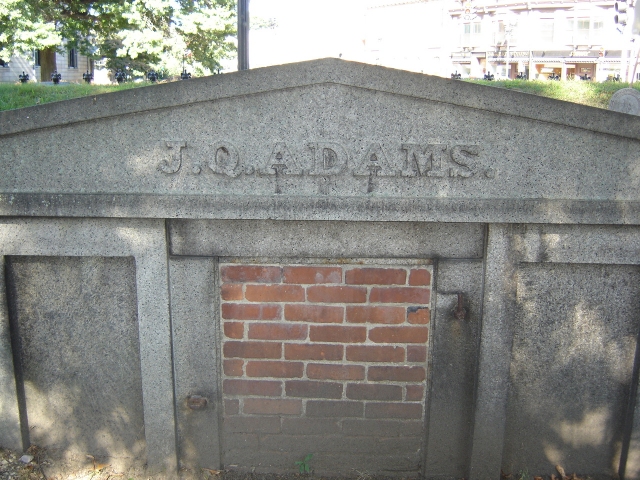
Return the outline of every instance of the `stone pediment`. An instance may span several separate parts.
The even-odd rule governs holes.
[[[0,115],[0,215],[74,215],[160,217],[476,221],[521,222],[640,223],[640,118],[496,88],[338,60],[327,59],[202,78],[5,112]]]

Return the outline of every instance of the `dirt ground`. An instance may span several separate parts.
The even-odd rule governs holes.
[[[47,451],[33,445],[26,453],[18,453],[0,447],[0,480],[175,480],[164,476],[150,476],[142,469],[133,469],[126,471],[117,471],[109,465],[96,463],[91,456],[87,456],[86,466],[70,473],[62,474],[56,473],[52,462],[47,457]],[[355,480],[391,480],[389,477],[371,475],[365,472],[354,471],[347,477],[333,478],[309,474],[301,474],[294,471],[283,474],[264,474],[240,472],[235,470],[217,470],[201,469],[197,471],[182,469],[179,473],[178,480],[343,480],[347,478]],[[398,478],[392,480],[403,480]]]

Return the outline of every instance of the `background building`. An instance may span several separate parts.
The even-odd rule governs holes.
[[[515,78],[519,73],[530,79],[545,79],[554,74],[563,79],[580,77],[603,81],[620,74],[623,78],[633,69],[628,67],[636,57],[630,50],[632,44],[627,31],[624,35],[617,29],[614,19],[614,1],[563,1],[545,0],[533,2],[489,0],[483,1],[456,3],[449,11],[455,36],[451,56],[453,68],[465,76],[481,78],[486,72],[501,77]]]
[[[85,56],[78,53],[76,49],[68,49],[62,53],[56,53],[56,60],[57,70],[62,76],[61,82],[83,82],[82,76],[86,71],[93,72],[94,68],[93,61]],[[14,83],[18,81],[18,76],[24,72],[29,75],[30,81],[35,81],[40,82],[40,67],[39,52],[35,50],[30,57],[12,57],[9,62],[0,62],[0,82],[7,82]]]

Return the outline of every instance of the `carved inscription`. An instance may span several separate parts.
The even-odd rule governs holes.
[[[213,173],[222,174],[234,178],[238,176],[242,173],[242,166],[240,162],[240,157],[236,148],[228,142],[219,142],[214,145],[214,154],[212,158],[208,160],[207,166]]]
[[[174,174],[180,171],[182,164],[182,151],[186,146],[186,141],[180,140],[173,141],[165,140],[164,142],[166,146],[170,151],[170,161],[164,160],[158,165],[159,170],[167,174]]]
[[[190,170],[197,175],[208,171],[214,174],[235,178],[243,174],[248,175],[253,174],[275,176],[275,193],[281,193],[283,176],[307,175],[319,177],[319,193],[324,194],[328,192],[329,177],[349,175],[367,178],[367,193],[373,192],[378,178],[385,177],[482,178],[491,179],[495,177],[495,170],[488,165],[481,145],[466,145],[403,143],[399,145],[398,154],[390,156],[380,143],[370,143],[363,154],[351,157],[345,147],[335,142],[312,142],[305,145],[308,151],[300,154],[308,160],[301,162],[289,145],[283,142],[276,142],[271,151],[256,168],[244,163],[239,151],[233,144],[227,141],[220,141],[213,144],[209,152],[210,157],[192,165]],[[169,151],[169,157],[162,160],[157,168],[165,174],[175,174],[180,171],[183,163],[183,150],[187,148],[187,142],[183,140],[165,140],[164,144]]]
[[[358,164],[353,171],[354,176],[366,176],[370,178],[377,176],[395,176],[396,174],[390,166],[386,155],[380,144],[376,143],[370,145],[365,154],[361,158]]]
[[[259,171],[259,173],[269,175],[302,175],[303,171],[294,155],[293,156],[285,143],[279,142],[275,144],[275,145],[271,154],[264,165]]]
[[[340,145],[336,143],[309,143],[308,146],[312,152],[313,160],[313,167],[309,174],[321,176],[338,175],[346,173],[348,166],[348,156],[346,150]]]

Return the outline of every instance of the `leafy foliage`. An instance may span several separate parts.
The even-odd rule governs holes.
[[[313,456],[312,452],[311,454],[306,455],[303,460],[294,462],[297,467],[298,465],[299,471],[302,474],[311,472],[310,471],[310,467],[309,463]]]
[[[172,73],[177,73],[181,70],[183,57],[190,64],[204,73],[220,67],[220,60],[230,55],[235,49],[234,37],[236,33],[236,0],[1,0],[0,5],[0,58],[7,60],[13,55],[25,53],[35,49],[58,48],[65,42],[65,48],[76,48],[80,53],[95,58],[107,57],[113,66],[127,64],[134,70],[143,71],[153,68],[158,69],[171,67]]]

